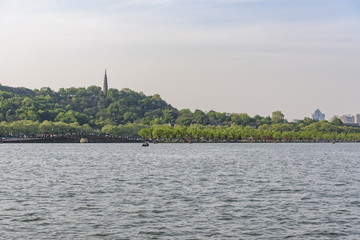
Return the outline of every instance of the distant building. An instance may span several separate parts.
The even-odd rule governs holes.
[[[341,115],[340,117],[339,115],[339,119],[345,124],[352,124],[356,121],[354,121],[354,116],[350,115]]]
[[[329,119],[329,122],[335,121],[333,120],[340,118],[336,115],[332,115]]]
[[[106,70],[105,68],[105,73],[103,87],[103,92],[106,97],[108,89],[108,85],[107,76]]]
[[[358,124],[360,124],[360,114],[356,114],[358,115],[355,115],[354,122]]]
[[[316,109],[315,112],[310,115],[311,118],[315,120],[320,121],[325,120],[325,114],[321,113],[322,112],[318,109]]]

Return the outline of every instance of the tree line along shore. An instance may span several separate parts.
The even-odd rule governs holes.
[[[53,122],[45,121],[41,123],[27,120],[22,120],[9,123],[5,122],[0,122],[0,136],[5,139],[25,139],[59,137],[68,135],[83,136],[81,135],[104,137],[104,136],[125,139],[132,141],[141,139],[150,141],[169,142],[239,142],[316,142],[347,141],[356,142],[360,141],[360,133],[359,129],[345,126],[336,126],[326,121],[314,122],[309,124],[303,123],[298,124],[290,123],[264,124],[256,128],[249,126],[243,126],[234,124],[227,126],[220,126],[192,124],[189,126],[162,124],[148,125],[131,123],[123,125],[106,125],[100,129],[94,129],[87,124],[81,125],[74,123]]]
[[[235,113],[229,114],[212,111],[206,112],[199,110],[191,111],[187,109],[178,110],[167,103],[157,94],[150,96],[127,89],[109,89],[105,96],[100,87],[92,86],[85,88],[62,88],[56,92],[49,88],[45,88],[32,90],[24,88],[14,88],[0,85],[0,138],[35,138],[47,136],[77,135],[86,134],[94,136],[103,136],[120,137],[124,139],[137,139],[175,142],[188,141],[217,142],[225,141],[230,142],[240,142],[244,141],[259,142],[277,141],[292,142],[315,141],[350,141],[354,142],[360,140],[360,129],[343,125],[339,118],[332,122],[324,121],[316,121],[310,118],[306,118],[296,123],[288,123],[280,111],[274,111],[271,116],[264,117],[258,115],[251,117],[245,113]]]

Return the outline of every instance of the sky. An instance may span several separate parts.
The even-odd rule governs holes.
[[[266,116],[277,110],[282,111],[288,120],[305,118],[318,108],[329,117],[334,114],[360,114],[359,96],[360,82],[360,1],[356,0],[30,0],[0,0],[0,84],[15,87],[37,88],[48,87],[54,89],[74,87],[102,86],[105,67],[108,73],[109,88],[127,88],[143,92],[147,95],[159,94],[167,102],[179,109],[203,110]]]

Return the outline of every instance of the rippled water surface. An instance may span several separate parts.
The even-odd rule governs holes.
[[[138,144],[1,144],[0,149],[0,239],[210,239],[360,239],[360,144],[156,144],[146,148]]]

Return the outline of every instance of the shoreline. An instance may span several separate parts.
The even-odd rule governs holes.
[[[57,136],[41,137],[34,138],[12,139],[4,139],[0,141],[0,143],[81,143],[84,139],[84,143],[140,143],[143,141],[136,139],[129,139],[117,137],[108,136],[86,135],[65,135],[61,136]]]
[[[17,138],[11,139],[1,139],[0,143],[27,143],[25,144],[32,143],[140,143],[147,142],[151,144],[170,143],[184,143],[188,144],[205,143],[259,143],[269,143],[273,144],[284,143],[333,143],[356,143],[360,142],[360,141],[351,141],[337,140],[333,141],[315,140],[291,141],[287,140],[283,141],[275,140],[255,141],[247,140],[234,140],[236,141],[220,140],[215,141],[213,140],[176,140],[172,141],[166,140],[148,140],[150,139],[143,140],[140,138],[136,139],[132,139],[117,137],[109,136],[87,135],[64,135],[60,136],[51,136],[32,138],[25,138],[21,139]]]

